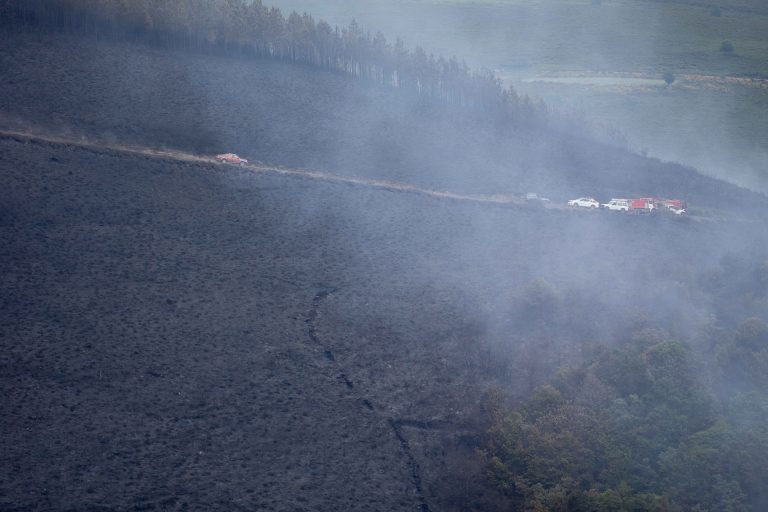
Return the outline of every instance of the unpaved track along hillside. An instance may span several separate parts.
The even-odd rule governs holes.
[[[497,204],[526,204],[521,199],[508,195],[472,195],[443,191],[432,190],[408,184],[384,180],[377,180],[353,177],[306,169],[299,169],[251,163],[239,166],[255,172],[276,173],[286,175],[296,175],[319,180],[344,183],[384,189],[394,191],[415,193],[433,197],[463,201]],[[222,165],[211,156],[203,156],[177,150],[160,149],[95,142],[84,139],[78,139],[59,136],[9,130],[0,130],[0,137],[11,138],[24,141],[41,141],[53,143],[78,146],[97,150],[101,149],[174,160],[185,162],[209,163]],[[552,208],[559,208],[556,204]]]
[[[254,172],[287,175],[293,175],[316,180],[340,183],[356,186],[375,188],[396,192],[411,193],[434,198],[502,206],[532,206],[520,197],[508,194],[483,195],[477,194],[467,194],[429,189],[406,183],[384,180],[379,180],[348,176],[315,170],[292,168],[254,163],[237,166]],[[22,141],[38,141],[75,146],[97,150],[105,150],[192,163],[205,163],[219,165],[226,165],[216,161],[213,156],[205,156],[172,149],[160,149],[130,145],[113,144],[89,140],[84,137],[79,139],[65,136],[0,129],[0,138],[9,138]],[[551,210],[595,213],[583,208],[572,208],[556,202],[537,203],[535,206]],[[698,216],[686,215],[685,219],[703,220],[707,219]],[[614,216],[617,212],[599,212]]]

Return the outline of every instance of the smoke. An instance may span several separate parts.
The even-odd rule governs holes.
[[[44,35],[18,35],[13,49],[0,47],[0,56],[18,83],[0,77],[1,94],[19,107],[14,114],[42,123],[56,110],[57,122],[98,137],[210,153],[233,151],[253,160],[378,179],[389,179],[456,193],[515,194],[534,192],[560,203],[575,196],[597,194],[602,202],[614,196],[675,195],[691,201],[691,218],[567,210],[540,202],[489,205],[339,183],[308,182],[304,177],[251,179],[247,172],[212,166],[201,183],[170,175],[160,162],[154,172],[172,184],[176,178],[190,187],[173,198],[189,210],[174,208],[170,226],[204,250],[206,261],[185,271],[226,276],[232,267],[253,274],[269,269],[290,291],[290,315],[301,316],[302,301],[323,290],[336,290],[312,317],[328,343],[341,345],[330,354],[339,368],[352,368],[355,383],[387,408],[387,413],[446,416],[447,404],[477,399],[461,388],[473,378],[523,395],[551,378],[557,368],[584,362],[593,346],[680,340],[710,358],[712,331],[731,332],[750,316],[767,317],[768,242],[763,224],[765,199],[702,177],[687,169],[633,156],[584,136],[577,121],[546,126],[501,122],[484,112],[456,108],[312,67],[226,54],[160,51],[150,46],[103,42],[83,51],[83,43],[62,37],[46,48]],[[680,88],[615,76],[621,56],[630,50],[648,70],[656,66],[665,17],[655,10],[629,33],[620,30],[646,9],[615,2],[596,4],[525,3],[493,4],[356,3],[344,2],[277,2],[282,8],[303,10],[342,26],[354,17],[367,28],[433,52],[465,58],[472,67],[506,68],[509,81],[566,105],[572,100],[588,115],[626,129],[630,144],[658,155],[684,147],[693,148],[691,155],[729,155],[724,148],[703,143],[688,147],[716,95],[704,98],[688,117],[684,106],[671,110],[690,130],[679,133],[660,118],[634,116],[656,100],[666,107],[690,100],[680,76]],[[243,309],[275,336],[282,305],[270,287],[251,291],[270,301],[269,314]],[[718,220],[707,208],[744,212],[728,202],[754,201],[759,220]],[[167,199],[131,173],[119,177],[139,183],[134,193],[163,205]],[[178,213],[192,211],[196,202],[205,203],[214,222],[205,227]],[[600,72],[610,85],[572,84],[574,73]],[[670,146],[638,137],[645,129]],[[217,290],[213,297],[226,311],[226,292]],[[25,61],[46,68],[46,76],[35,75]],[[564,83],[552,80],[557,73],[566,74]],[[31,40],[45,48],[27,49]],[[732,111],[724,101],[721,115]]]
[[[446,2],[319,0],[279,0],[272,3],[285,10],[305,11],[343,27],[354,18],[371,33],[381,29],[391,40],[398,36],[411,46],[419,45],[436,54],[455,55],[475,68],[485,67],[494,70],[510,85],[561,110],[578,110],[595,123],[625,133],[629,145],[637,152],[694,167],[712,176],[763,192],[767,192],[768,138],[768,90],[764,76],[768,71],[761,56],[768,50],[768,43],[762,35],[766,16],[734,9],[715,17],[708,6],[682,5],[654,2],[605,1],[585,2]],[[740,39],[734,56],[718,50],[723,39]],[[669,86],[661,78],[669,71],[676,80]]]

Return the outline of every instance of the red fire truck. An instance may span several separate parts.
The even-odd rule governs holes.
[[[659,212],[668,212],[678,215],[686,214],[686,205],[684,201],[679,199],[668,199],[646,198],[629,199],[629,211],[634,213],[643,214]]]
[[[652,198],[638,198],[634,199],[629,199],[629,212],[639,214],[652,213],[657,209],[656,201]]]

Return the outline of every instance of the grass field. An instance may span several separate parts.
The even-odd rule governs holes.
[[[561,109],[573,109],[610,126],[619,126],[627,136],[633,149],[662,159],[683,162],[692,165],[711,175],[720,176],[756,189],[766,190],[765,164],[768,158],[768,89],[765,82],[728,80],[720,77],[702,77],[695,75],[682,75],[671,85],[627,85],[622,83],[622,77],[608,76],[605,82],[576,83],[572,80],[543,79],[515,83],[516,88],[526,93],[542,97],[548,104]]]

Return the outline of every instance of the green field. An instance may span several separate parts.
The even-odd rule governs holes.
[[[410,46],[421,45],[430,53],[463,57],[471,67],[485,67],[496,71],[507,83],[560,109],[581,111],[597,124],[611,124],[625,133],[632,147],[658,157],[693,165],[708,173],[768,192],[768,37],[768,5],[754,0],[729,0],[718,2],[720,12],[713,12],[711,4],[694,0],[679,2],[624,0],[502,0],[393,1],[373,0],[277,0],[274,4],[282,9],[306,11],[333,24],[344,25],[354,18],[369,31],[381,30],[391,40],[400,37]],[[669,88],[660,80],[666,72],[674,74],[675,81]]]
[[[576,85],[551,82],[516,83],[519,90],[542,97],[556,108],[576,110],[611,127],[620,126],[632,149],[667,160],[679,161],[696,167],[712,175],[719,176],[756,189],[766,190],[766,164],[768,157],[768,93],[764,87],[727,84],[720,80],[702,84],[693,79],[680,78],[670,86],[641,87]]]

